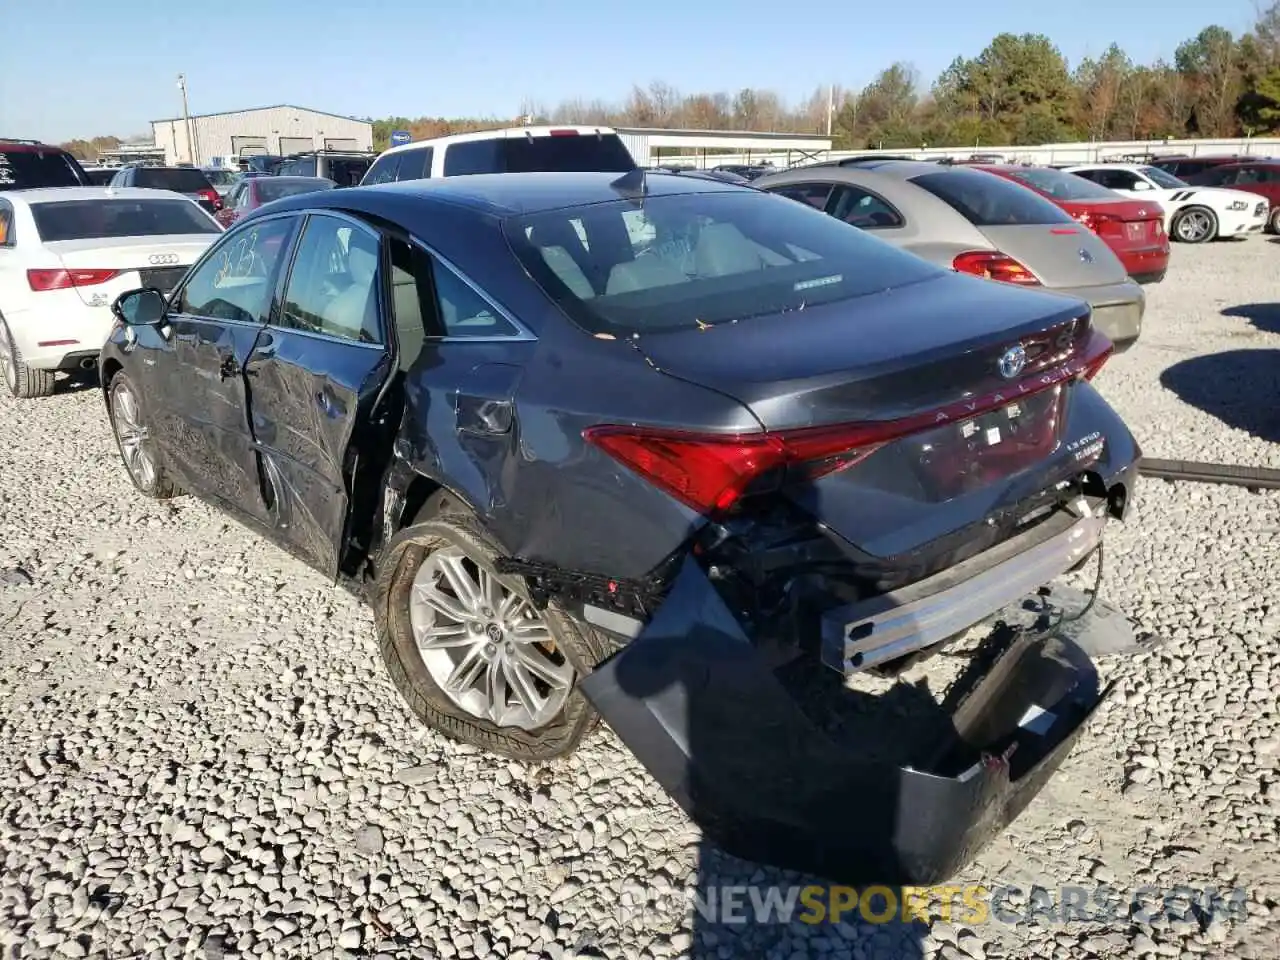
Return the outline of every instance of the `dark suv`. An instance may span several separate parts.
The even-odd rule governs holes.
[[[110,185],[117,187],[137,187],[169,190],[183,195],[196,202],[211,215],[221,209],[222,201],[216,190],[202,171],[192,167],[169,167],[133,166],[121,169],[112,180]]]
[[[1188,178],[1226,164],[1231,164],[1252,158],[1237,155],[1197,156],[1199,157],[1173,155],[1156,158],[1150,165],[1189,182]]]
[[[36,141],[0,138],[0,191],[67,186],[92,186],[90,179],[76,159],[69,153],[61,148]]]
[[[349,152],[318,151],[290,156],[275,166],[271,173],[280,176],[321,178],[330,180],[342,187],[358,185],[376,157],[369,154]]]

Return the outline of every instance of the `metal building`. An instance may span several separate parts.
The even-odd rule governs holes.
[[[352,150],[372,150],[372,122],[285,104],[232,112],[192,115],[189,124],[181,117],[151,121],[155,147],[163,149],[166,163],[193,163],[198,166],[213,164],[214,158],[269,154],[284,155],[316,149]]]

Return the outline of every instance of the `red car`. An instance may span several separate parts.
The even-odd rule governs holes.
[[[1165,278],[1170,254],[1170,243],[1164,228],[1164,213],[1159,204],[1127,198],[1084,178],[1048,167],[982,164],[978,168],[1014,181],[1035,191],[1059,206],[1080,223],[1095,232],[1120,259],[1131,277],[1139,283],[1157,283]]]
[[[1220,187],[1251,192],[1268,200],[1270,207],[1267,229],[1273,233],[1280,233],[1280,160],[1273,158],[1255,158],[1217,166],[1187,178],[1188,183],[1195,186]]]
[[[243,178],[230,189],[225,198],[222,209],[216,213],[215,218],[224,228],[228,228],[247,213],[272,201],[297,194],[336,188],[336,182],[325,178],[285,176],[257,176]]]

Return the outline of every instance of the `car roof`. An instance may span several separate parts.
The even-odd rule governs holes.
[[[523,136],[539,137],[551,136],[553,131],[573,131],[580,135],[616,135],[616,131],[611,127],[564,124],[501,128],[448,135],[412,142],[390,147],[379,156],[456,143]]]
[[[160,189],[131,187],[85,186],[74,187],[51,187],[33,188],[8,191],[4,194],[6,200],[15,200],[30,204],[35,203],[103,199],[155,199],[172,200],[178,197],[172,191]]]
[[[1090,162],[1092,163],[1070,164],[1066,169],[1069,171],[1075,169],[1114,169],[1135,171],[1154,165],[1150,163],[1108,162]]]
[[[37,141],[12,138],[0,138],[0,148],[10,152],[53,152],[66,153],[64,149],[58,146]]]
[[[316,207],[357,210],[397,220],[397,210],[414,203],[442,202],[501,217],[610,202],[625,198],[610,185],[626,174],[594,172],[536,172],[483,174],[396,182],[302,195],[278,201],[277,209]],[[701,193],[742,193],[743,186],[717,179],[646,172],[647,197]]]

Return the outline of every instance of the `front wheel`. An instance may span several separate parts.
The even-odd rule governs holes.
[[[599,634],[569,617],[553,602],[544,610],[535,609],[522,579],[497,574],[493,562],[500,553],[473,517],[450,512],[404,530],[387,548],[374,597],[381,651],[392,680],[414,715],[435,730],[493,753],[527,762],[545,762],[570,754],[598,721],[597,714],[577,688],[577,681],[607,655],[607,645]]]
[[[1205,207],[1193,206],[1179,211],[1172,220],[1171,232],[1177,240],[1187,243],[1201,243],[1213,240],[1218,234],[1218,220],[1213,211]]]
[[[1272,208],[1268,218],[1267,231],[1273,234],[1280,234],[1280,207]]]
[[[119,373],[111,380],[108,390],[109,416],[119,451],[129,477],[139,492],[152,499],[169,499],[177,494],[177,489],[168,476],[144,414],[137,389],[127,375]]]

